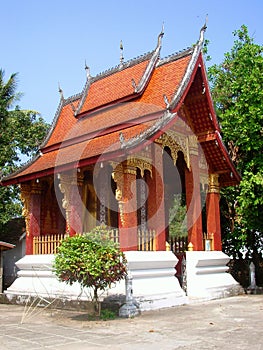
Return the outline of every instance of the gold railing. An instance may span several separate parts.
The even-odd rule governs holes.
[[[58,246],[62,243],[60,242],[68,235],[62,234],[50,234],[48,235],[38,236],[34,236],[33,239],[33,254],[55,254]]]
[[[169,237],[168,242],[169,250],[173,251],[175,253],[179,253],[184,252],[188,250],[188,237],[186,236],[176,236],[174,237]]]
[[[154,251],[156,250],[155,243],[155,231],[153,230],[138,230],[138,251]]]
[[[37,236],[33,237],[33,254],[55,254],[58,246],[60,245],[62,240],[68,236],[64,234],[49,234],[47,235]],[[155,247],[155,230],[138,230],[138,251],[152,251],[156,250]],[[119,233],[118,229],[109,230],[109,235],[110,239],[114,241],[115,243],[119,243]]]
[[[110,239],[115,243],[119,243],[119,230],[117,229],[110,229],[112,230],[108,230],[109,236]]]

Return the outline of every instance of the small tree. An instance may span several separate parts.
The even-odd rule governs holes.
[[[119,249],[118,245],[111,240],[107,230],[100,227],[98,227],[90,232],[82,235],[78,235],[66,238],[59,247],[54,262],[54,272],[60,281],[64,281],[71,285],[75,282],[79,282],[82,287],[90,287],[93,291],[92,299],[97,305],[98,301],[98,291],[104,291],[109,288],[114,283],[124,278],[127,272],[126,267],[126,259],[123,253]]]

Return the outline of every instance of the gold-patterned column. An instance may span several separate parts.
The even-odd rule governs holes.
[[[120,231],[120,243],[122,247],[126,250],[137,250],[138,245],[137,232],[137,225],[138,227],[137,218],[137,186],[136,182],[137,176],[137,169],[135,165],[128,160],[123,164],[124,177],[123,190],[123,204],[124,218],[124,222],[123,226]]]
[[[79,169],[73,178],[71,184],[70,203],[71,207],[70,215],[71,236],[77,233],[79,234],[82,233],[83,229],[83,206],[84,208],[83,199],[83,188],[84,176],[82,171],[80,170]]]
[[[26,254],[28,255],[33,254],[33,236],[39,236],[41,232],[40,231],[40,224],[41,202],[41,183],[34,181],[24,183],[20,185],[21,192],[20,197],[21,195],[21,200],[23,204],[23,208],[22,213],[25,218],[26,228]]]
[[[71,209],[70,204],[70,193],[72,180],[72,176],[71,176],[67,174],[58,174],[59,184],[59,188],[62,194],[63,194],[62,203],[62,207],[65,211],[66,221],[66,233],[69,234],[70,230],[70,213]]]
[[[137,168],[128,160],[122,163],[113,164],[113,172],[112,176],[117,185],[116,194],[116,198],[119,204],[119,215],[120,219],[119,224],[119,234],[120,246],[122,250],[137,250],[137,216],[136,181]]]
[[[123,206],[124,202],[123,196],[124,180],[124,172],[123,167],[121,163],[116,163],[112,162],[111,164],[113,168],[112,177],[115,182],[117,186],[115,194],[116,199],[118,203],[119,211],[119,220],[121,225],[124,225],[124,210]]]
[[[26,225],[26,236],[28,237],[30,234],[29,227],[30,229],[29,221],[30,223],[30,196],[31,188],[30,184],[26,183],[22,183],[20,186],[20,197],[23,204],[22,215],[24,216]]]
[[[59,181],[59,189],[63,195],[62,202],[62,207],[65,211],[66,221],[66,233],[72,236],[78,233],[82,233],[82,229],[83,223],[82,224],[83,214],[83,200],[82,191],[83,181],[84,177],[82,171],[75,171],[71,173],[63,173],[58,175]]]

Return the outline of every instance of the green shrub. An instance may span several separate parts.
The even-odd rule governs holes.
[[[107,230],[101,227],[97,227],[89,233],[69,237],[62,241],[55,256],[54,267],[54,271],[59,280],[67,283],[71,285],[75,282],[79,282],[82,287],[90,287],[93,291],[92,299],[98,303],[98,291],[104,291],[112,286],[112,284],[124,278],[127,272],[126,265],[126,260],[124,254],[120,251],[119,246],[110,239]]]

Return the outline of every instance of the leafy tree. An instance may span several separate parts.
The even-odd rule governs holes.
[[[48,125],[37,112],[29,110],[22,110],[17,106],[13,106],[21,97],[21,93],[16,93],[17,83],[17,74],[12,74],[6,83],[4,80],[4,71],[0,68],[0,178],[17,169],[21,162],[22,156],[32,157],[36,152],[40,143],[47,131]],[[3,230],[5,223],[14,217],[21,215],[21,207],[18,194],[18,188],[15,186],[4,187],[0,186],[0,229]]]
[[[124,255],[119,249],[118,245],[109,239],[108,231],[100,226],[90,232],[82,235],[78,235],[66,238],[59,247],[55,257],[54,268],[54,272],[60,281],[64,281],[71,285],[75,282],[79,282],[82,287],[87,287],[91,288],[93,292],[92,299],[98,304],[98,291],[104,291],[109,288],[114,283],[124,278],[126,274],[126,260]]]
[[[263,208],[263,130],[263,47],[254,43],[254,39],[249,36],[247,27],[243,24],[240,29],[234,32],[235,40],[231,51],[226,53],[221,64],[211,66],[208,70],[208,74],[211,85],[212,94],[220,124],[222,128],[223,138],[227,146],[232,159],[242,177],[241,185],[234,188],[227,188],[222,191],[222,207],[223,245],[226,252],[231,254],[235,257],[240,255],[240,249],[245,249],[249,258],[257,259],[263,248],[262,234],[263,228],[262,212]]]

